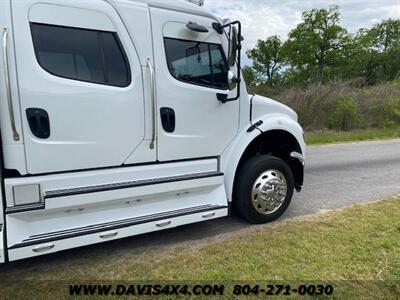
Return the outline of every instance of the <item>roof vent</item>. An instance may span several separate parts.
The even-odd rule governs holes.
[[[199,6],[203,6],[204,5],[204,1],[206,0],[185,0],[191,3],[195,4]]]

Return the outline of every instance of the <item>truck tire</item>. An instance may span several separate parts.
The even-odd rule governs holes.
[[[233,205],[236,213],[249,222],[256,224],[268,223],[277,219],[286,211],[291,201],[294,190],[294,179],[293,174],[289,166],[281,159],[267,155],[260,155],[252,158],[245,162],[238,172],[235,181],[235,185],[233,193]]]

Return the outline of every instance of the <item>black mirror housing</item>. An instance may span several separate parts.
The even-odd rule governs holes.
[[[224,33],[223,28],[223,27],[220,23],[216,22],[215,22],[211,24],[213,25],[212,26],[214,30],[218,33],[222,35]]]

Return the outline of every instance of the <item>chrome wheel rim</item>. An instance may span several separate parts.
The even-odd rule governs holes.
[[[281,171],[271,169],[264,172],[257,178],[253,186],[251,196],[252,203],[256,211],[264,215],[268,215],[274,213],[281,208],[286,198],[288,190],[286,178]]]

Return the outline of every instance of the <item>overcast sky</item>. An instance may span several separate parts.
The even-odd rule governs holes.
[[[288,32],[296,26],[301,20],[301,15],[303,11],[315,8],[327,8],[331,5],[339,5],[342,16],[342,25],[346,27],[350,32],[355,32],[360,28],[369,27],[383,19],[390,18],[400,18],[400,0],[297,0],[205,0],[205,8],[223,18],[238,19],[242,21],[243,27],[243,34],[245,38],[245,48],[253,47],[258,39],[263,39],[271,35],[278,34],[285,40]],[[245,63],[250,63],[246,59]]]

